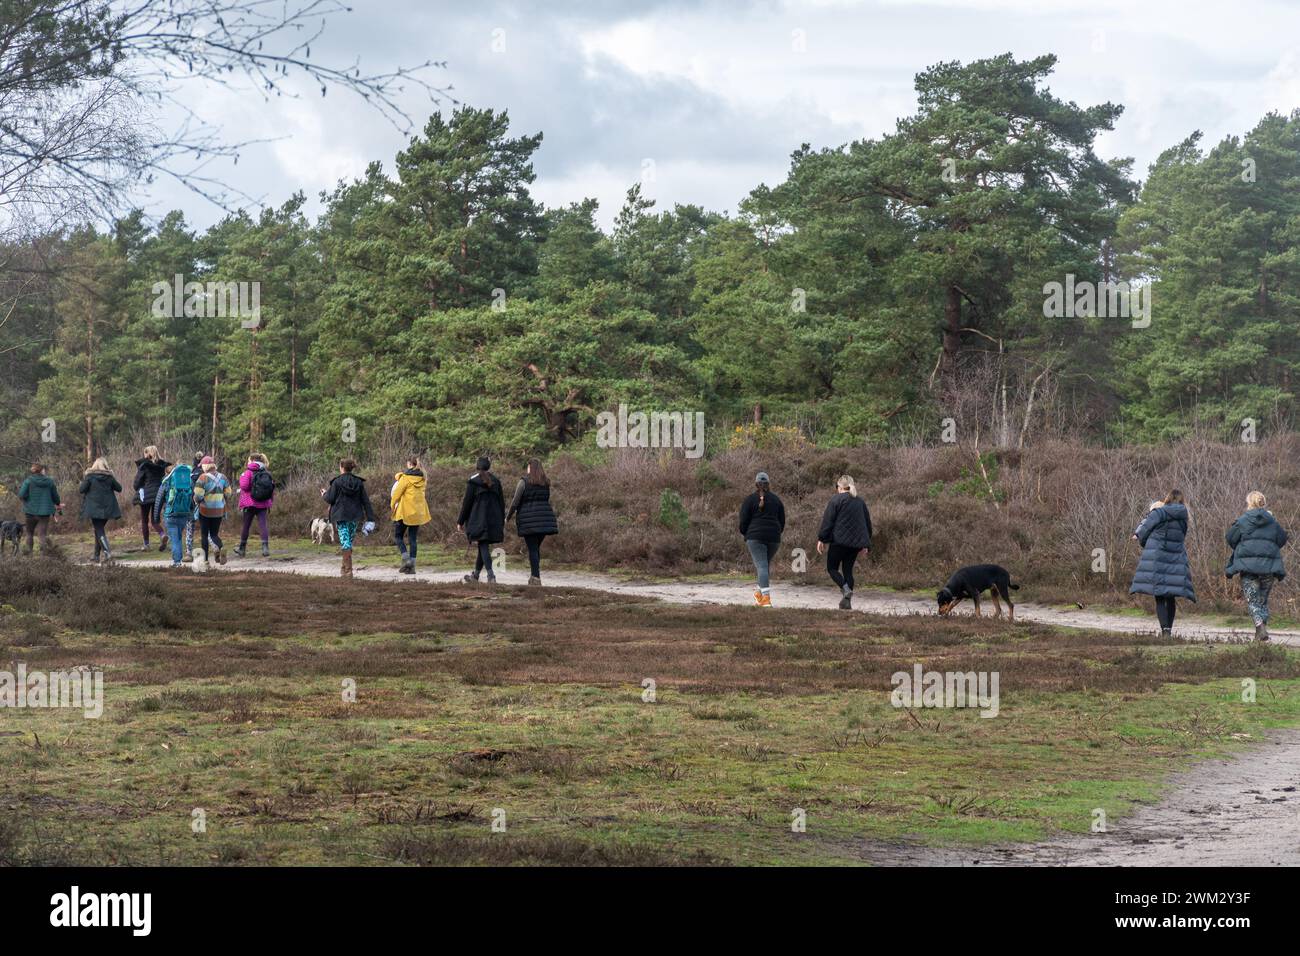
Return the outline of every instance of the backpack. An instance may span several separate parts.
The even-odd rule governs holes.
[[[189,466],[181,464],[176,466],[167,480],[166,507],[166,514],[170,516],[189,515],[193,513],[194,505],[193,499],[194,493],[192,472]]]
[[[275,488],[275,483],[267,468],[261,468],[254,473],[250,483],[250,497],[255,501],[261,502],[270,500],[273,496]]]

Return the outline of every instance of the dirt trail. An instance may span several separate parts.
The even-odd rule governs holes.
[[[1233,758],[1206,761],[1169,779],[1165,797],[1121,820],[1111,822],[1106,833],[1066,837],[1039,843],[965,849],[873,844],[863,845],[862,860],[880,865],[998,866],[1185,866],[1300,865],[1300,728],[1270,734]],[[683,603],[752,604],[752,585],[747,582],[636,582],[592,573],[546,572],[545,581],[550,587],[576,587]],[[1154,630],[1152,620],[1024,603],[1017,605],[1017,619],[1125,633]],[[233,559],[215,574],[236,570],[338,576],[339,560],[332,552],[327,556]],[[854,610],[888,615],[935,614],[933,605],[925,599],[890,592],[863,592],[855,595]],[[363,557],[357,560],[357,578],[418,584],[459,582],[464,572],[418,572],[414,578],[397,574],[393,558]],[[828,585],[776,585],[773,602],[782,607],[834,608],[839,595]],[[1253,633],[1188,618],[1174,629],[1177,637],[1212,641],[1248,640]],[[497,574],[502,585],[527,585],[527,572],[508,567]],[[1300,644],[1300,633],[1285,630],[1272,635],[1278,643]],[[161,567],[167,561],[139,561],[132,564]]]
[[[969,866],[1033,865],[1038,866],[1231,866],[1300,865],[1300,730],[1294,729],[1270,734],[1248,750],[1231,758],[1210,760],[1168,779],[1169,790],[1159,803],[1142,808],[1122,820],[1109,822],[1107,832],[1064,838],[1037,844],[1013,845],[966,851],[926,850],[908,860],[906,851],[885,852],[879,862]]]
[[[635,581],[602,574],[544,571],[544,581],[550,587],[571,587],[654,598],[674,603],[710,603],[747,606],[754,604],[752,582]],[[1123,633],[1154,633],[1154,615],[1144,618],[1026,603],[1016,603],[1017,619],[1075,628],[1088,628]],[[214,573],[233,571],[264,571],[338,577],[340,561],[331,549],[328,555],[232,558]],[[465,571],[437,572],[418,570],[414,577],[397,574],[395,556],[374,557],[358,552],[354,572],[357,578],[405,583],[457,583]],[[864,590],[854,594],[854,611],[889,615],[936,614],[933,600],[898,593]],[[831,585],[777,583],[773,590],[773,604],[779,607],[834,609],[840,597]],[[1189,606],[1182,602],[1174,636],[1188,640],[1231,641],[1253,640],[1253,626],[1226,627],[1181,614]],[[518,558],[497,573],[502,585],[527,585],[527,569],[520,571]],[[1272,631],[1272,639],[1280,644],[1300,645],[1300,631]],[[166,566],[167,560],[131,561],[131,565]],[[969,604],[953,613],[974,613]],[[991,613],[989,602],[984,602],[985,614]]]

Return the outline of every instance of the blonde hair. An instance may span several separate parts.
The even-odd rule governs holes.
[[[159,448],[155,445],[145,446],[143,450],[145,457],[151,460],[158,460],[159,456]]]
[[[217,465],[213,462],[209,462],[200,466],[204,474],[209,474],[217,471]]]
[[[1267,507],[1267,501],[1265,496],[1262,492],[1256,491],[1251,491],[1247,496],[1246,500],[1248,508],[1252,509],[1263,508]]]
[[[837,489],[842,488],[846,490],[853,497],[857,497],[857,491],[853,477],[846,475],[841,475],[836,481],[836,485]]]
[[[103,472],[112,473],[106,460],[103,456],[95,459],[91,466],[87,469],[86,474],[97,471]]]
[[[260,452],[254,452],[249,454],[249,460],[257,461],[263,465],[269,467],[269,461],[266,455]]]

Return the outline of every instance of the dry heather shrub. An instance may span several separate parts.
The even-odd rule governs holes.
[[[165,581],[159,576],[120,567],[90,567],[74,565],[59,557],[39,554],[21,559],[5,559],[0,576],[0,604],[8,604],[18,609],[56,619],[71,627],[90,632],[117,632],[155,629],[180,626],[183,616],[177,602],[169,598]]]

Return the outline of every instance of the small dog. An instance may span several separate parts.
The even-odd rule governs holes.
[[[206,573],[209,569],[209,563],[206,559],[205,554],[202,550],[196,549],[193,553],[193,559],[190,568],[192,572],[199,573]]]
[[[324,543],[324,538],[328,535],[332,544],[335,540],[336,535],[334,525],[324,518],[314,518],[311,524],[311,536],[314,543],[320,545]]]
[[[1010,590],[1018,590],[1019,585],[1011,583],[1009,571],[1002,567],[991,563],[964,567],[955,572],[944,587],[937,594],[938,608],[940,616],[947,616],[962,599],[969,598],[974,601],[976,615],[981,617],[980,593],[990,589],[996,608],[995,617],[1003,616],[999,595],[1008,604],[1010,621],[1014,621],[1014,605],[1010,596]]]
[[[2,521],[0,525],[0,557],[4,552],[5,542],[10,542],[13,547],[13,553],[18,553],[24,531],[24,525],[17,521]]]

